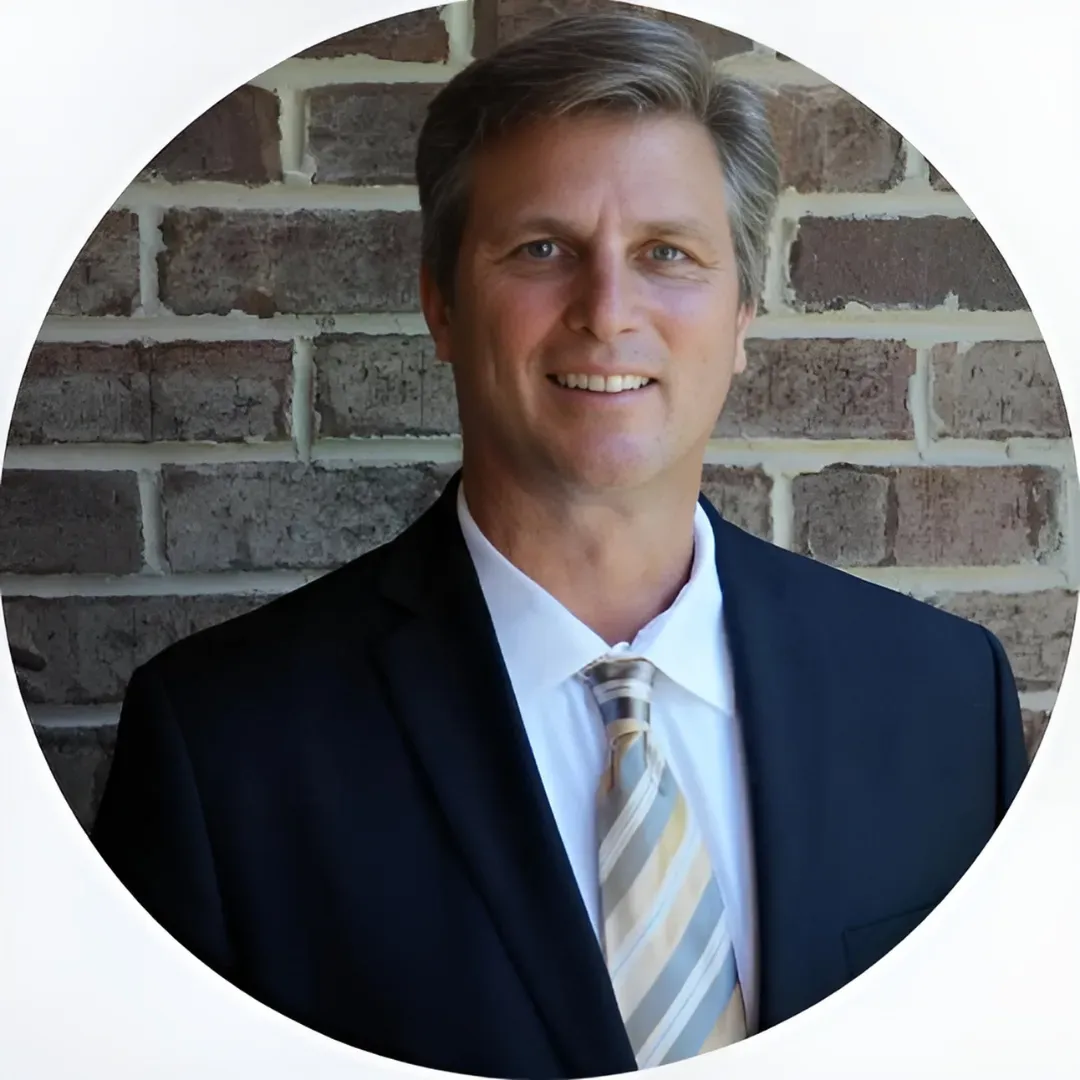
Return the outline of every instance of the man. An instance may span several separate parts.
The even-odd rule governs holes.
[[[420,296],[439,358],[453,366],[463,435],[463,466],[434,507],[391,543],[255,612],[173,646],[134,674],[124,706],[112,772],[92,838],[144,908],[205,963],[268,1006],[340,1040],[394,1059],[471,1074],[538,1078],[607,1075],[693,1056],[775,1025],[833,992],[887,952],[951,889],[991,836],[1021,782],[1025,761],[1017,696],[1002,647],[986,630],[766,543],[725,522],[699,493],[704,451],[732,379],[742,370],[779,183],[763,107],[746,86],[716,78],[695,42],[670,26],[626,16],[564,20],[469,67],[435,98],[419,140],[417,168],[424,225]]]

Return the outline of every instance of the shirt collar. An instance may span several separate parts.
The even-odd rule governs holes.
[[[519,698],[547,690],[575,676],[585,666],[601,656],[628,652],[648,658],[666,677],[714,707],[730,710],[732,703],[722,618],[722,594],[715,563],[715,540],[710,522],[699,503],[694,516],[694,553],[690,577],[674,602],[641,630],[633,642],[613,648],[501,554],[484,536],[469,512],[462,483],[456,494],[458,519],[485,598],[511,682]]]

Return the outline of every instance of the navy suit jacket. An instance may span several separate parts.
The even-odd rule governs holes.
[[[268,1006],[328,1036],[390,1058],[473,1075],[531,1078],[583,1077],[631,1071],[635,1065],[602,958],[549,808],[455,512],[456,477],[433,507],[394,541],[286,596],[169,648],[134,673],[125,699],[112,768],[91,838],[105,860],[154,919],[216,972]],[[764,542],[728,523],[703,499],[713,529],[747,762],[758,902],[761,1028],[776,1025],[840,988],[899,942],[954,885],[986,844],[1022,781],[1026,764],[1017,694],[1001,644],[983,628]]]

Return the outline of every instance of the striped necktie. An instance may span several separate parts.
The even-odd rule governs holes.
[[[652,1067],[704,1053],[746,1037],[745,1012],[725,906],[701,834],[669,767],[649,736],[650,701],[656,668],[641,658],[604,658],[586,667],[581,674],[598,703],[611,748],[610,761],[598,793],[599,874],[602,918],[602,945],[616,997],[639,1068]]]

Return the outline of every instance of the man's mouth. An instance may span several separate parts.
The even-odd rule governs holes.
[[[551,379],[564,388],[610,394],[638,390],[653,383],[655,379],[635,374],[616,374],[607,376],[595,374],[571,374],[550,375]]]

